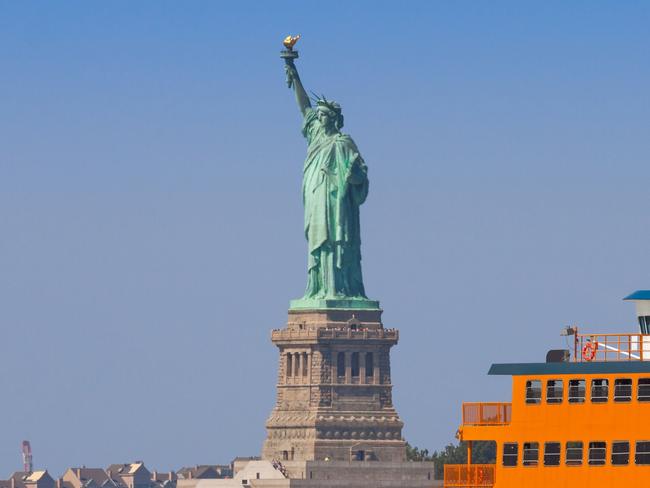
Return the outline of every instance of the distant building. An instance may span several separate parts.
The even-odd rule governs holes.
[[[116,483],[125,487],[126,488],[150,488],[152,477],[151,472],[148,471],[143,462],[139,461],[134,463],[126,464],[112,464],[105,470],[108,477]]]
[[[234,466],[241,466],[240,470],[236,472],[234,478],[189,478],[183,479],[179,478],[177,488],[230,488],[251,487],[253,482],[257,486],[264,488],[289,488],[289,481],[286,477],[280,470],[278,465],[274,465],[270,462],[252,458],[238,458],[232,462]]]
[[[24,472],[15,472],[6,480],[0,481],[0,485],[4,486],[5,482],[9,488],[24,488],[25,486],[24,480],[32,473],[22,471]]]
[[[255,457],[243,457],[239,456],[234,459],[231,463],[232,471],[234,473],[230,476],[235,476],[239,472],[244,469],[249,462],[253,461],[257,461],[261,460],[261,457],[253,456]]]
[[[27,476],[24,480],[24,484],[25,488],[55,488],[55,481],[49,474],[46,470],[42,471],[34,471]]]
[[[30,474],[23,471],[18,471],[11,475],[8,479],[4,480],[0,480],[0,488],[24,488],[25,484],[22,479],[25,478]]]
[[[71,467],[63,475],[61,483],[61,488],[122,488],[121,485],[112,480],[102,468]]]
[[[40,471],[26,472],[15,472],[6,480],[0,480],[0,488],[55,488],[56,482],[49,474],[46,470],[38,470]]]
[[[176,486],[177,475],[174,471],[166,472],[158,472],[154,470],[151,475],[151,488],[175,488]]]
[[[230,465],[198,465],[194,467],[184,467],[178,470],[177,475],[179,479],[220,479],[232,477],[232,470]]]

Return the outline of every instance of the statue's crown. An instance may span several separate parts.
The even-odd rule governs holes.
[[[313,97],[312,96],[313,100],[318,107],[323,107],[340,115],[342,111],[340,104],[336,102],[331,100],[327,100],[324,95],[319,96],[312,93]]]

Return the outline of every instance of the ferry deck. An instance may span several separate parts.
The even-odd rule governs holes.
[[[510,375],[512,379],[512,398],[510,402],[470,402],[462,404],[462,423],[458,430],[458,439],[468,443],[468,464],[445,465],[443,486],[468,488],[489,487],[501,488],[598,487],[635,488],[650,487],[650,290],[636,292],[624,299],[636,302],[640,333],[595,334],[579,332],[577,327],[567,327],[561,334],[573,339],[573,350],[553,350],[548,352],[545,363],[492,364],[488,375]],[[476,441],[494,441],[496,445],[496,464],[472,464],[472,443]]]

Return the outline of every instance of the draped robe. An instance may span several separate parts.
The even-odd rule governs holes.
[[[304,164],[302,189],[304,209],[304,230],[308,245],[308,282],[304,298],[365,297],[361,268],[359,206],[365,201],[368,191],[367,167],[351,137],[338,132],[328,136],[319,121],[315,110],[309,108],[304,116],[303,133],[308,143],[307,157]]]

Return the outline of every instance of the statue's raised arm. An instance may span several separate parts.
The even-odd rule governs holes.
[[[294,37],[288,36],[284,41],[284,45],[287,49],[280,54],[285,61],[285,70],[288,87],[294,89],[297,103],[301,112],[304,116],[308,109],[312,107],[308,96],[303,86],[297,71],[294,61],[298,56],[298,52],[293,50],[293,47],[300,37],[299,35]]]

